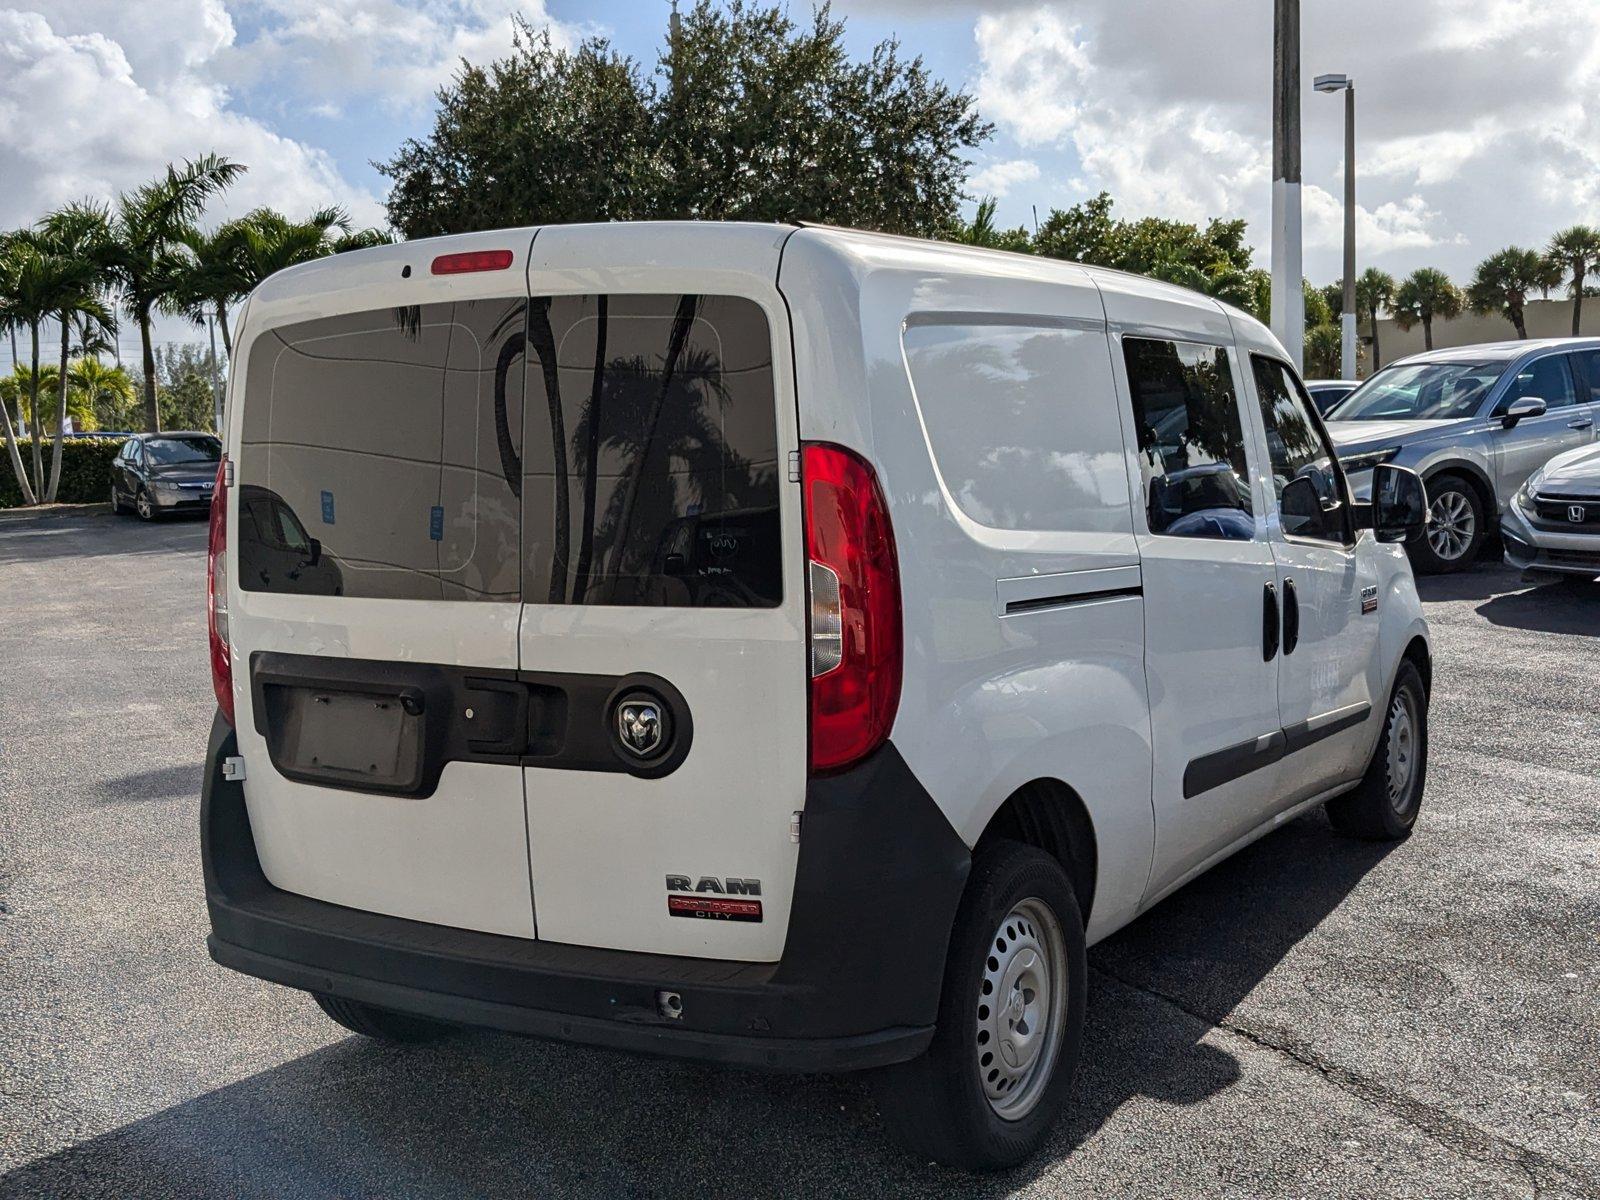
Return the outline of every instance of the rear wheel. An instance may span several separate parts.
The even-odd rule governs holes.
[[[1483,503],[1472,485],[1462,475],[1442,474],[1428,481],[1429,519],[1426,535],[1412,547],[1414,567],[1421,573],[1450,573],[1466,569],[1476,561],[1485,536],[1485,516]]]
[[[1427,768],[1427,700],[1421,677],[1414,664],[1402,662],[1386,711],[1384,727],[1375,754],[1361,783],[1352,791],[1329,802],[1325,807],[1331,822],[1340,832],[1372,840],[1397,840],[1409,836],[1420,810]]]
[[[111,511],[113,515],[120,515],[124,514],[126,510],[121,500],[115,484],[110,485],[110,501]]]
[[[978,854],[952,933],[936,1032],[929,1050],[916,1060],[884,1070],[874,1077],[880,1110],[890,1134],[911,1153],[965,1170],[991,1170],[1014,1166],[1033,1154],[1048,1136],[1067,1094],[1080,1052],[1086,1001],[1086,969],[1082,920],[1069,879],[1055,858],[1020,843],[1000,840]]]
[[[352,1032],[378,1040],[399,1043],[420,1043],[436,1040],[451,1032],[449,1026],[422,1018],[410,1016],[347,999],[313,992],[315,1001],[332,1020]]]

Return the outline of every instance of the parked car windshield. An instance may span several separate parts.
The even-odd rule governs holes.
[[[158,465],[169,465],[218,463],[221,452],[220,441],[213,437],[196,436],[192,437],[169,437],[150,439],[144,443],[149,462]]]
[[[1378,372],[1325,415],[1331,421],[1373,420],[1456,419],[1475,415],[1491,387],[1506,368],[1505,359],[1475,362],[1465,361],[1394,365]]]

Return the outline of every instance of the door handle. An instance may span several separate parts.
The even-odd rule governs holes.
[[[1285,656],[1292,654],[1297,646],[1300,628],[1300,613],[1296,588],[1291,578],[1284,579],[1283,621],[1283,652]]]
[[[1580,430],[1592,428],[1594,422],[1592,418],[1579,418],[1568,423],[1568,428]]]
[[[1265,584],[1263,602],[1263,661],[1270,661],[1277,655],[1280,643],[1280,617],[1276,585],[1269,582]]]

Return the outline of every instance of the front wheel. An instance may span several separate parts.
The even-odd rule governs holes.
[[[1429,518],[1426,535],[1412,547],[1412,561],[1418,572],[1429,574],[1452,573],[1466,569],[1476,561],[1486,533],[1484,506],[1473,486],[1460,475],[1442,474],[1428,482]]]
[[[1054,857],[1018,842],[999,841],[978,853],[952,932],[935,1036],[928,1050],[917,1060],[886,1069],[874,1077],[879,1106],[889,1133],[912,1154],[966,1170],[993,1170],[1014,1166],[1033,1154],[1045,1141],[1064,1103],[1080,1053],[1086,1004],[1086,966],[1083,924],[1070,880]]]
[[[153,521],[157,515],[154,501],[147,488],[140,486],[135,497],[135,512],[141,520],[148,522]]]
[[[1410,661],[1401,664],[1385,713],[1382,735],[1364,778],[1354,790],[1332,800],[1325,806],[1332,825],[1341,832],[1371,840],[1398,840],[1409,836],[1420,810],[1426,775],[1428,743],[1427,697],[1419,671]]]

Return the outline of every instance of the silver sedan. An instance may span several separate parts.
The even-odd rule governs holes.
[[[1506,561],[1533,576],[1560,577],[1577,582],[1593,581],[1600,572],[1600,446],[1587,446],[1559,454],[1531,476],[1513,498],[1503,520],[1502,533]]]

